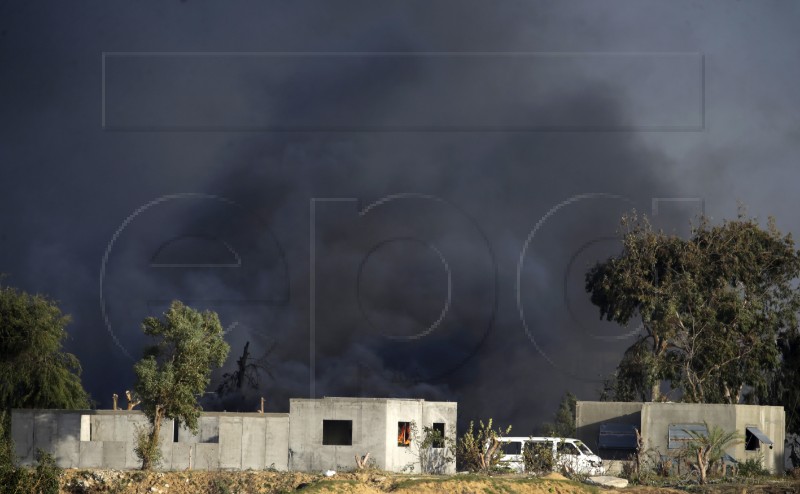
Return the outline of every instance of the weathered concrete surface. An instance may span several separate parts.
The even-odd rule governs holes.
[[[596,447],[600,424],[607,423],[624,423],[638,426],[643,438],[645,449],[657,450],[662,454],[668,454],[673,451],[669,449],[669,427],[674,425],[707,423],[709,427],[719,427],[728,432],[736,432],[744,439],[746,427],[757,427],[773,441],[772,447],[762,444],[754,451],[746,451],[744,442],[728,448],[727,452],[734,458],[741,462],[764,455],[764,467],[773,473],[781,473],[784,461],[785,412],[782,407],[768,406],[647,402],[643,403],[587,402],[580,401],[576,402],[576,436],[583,441],[596,453],[606,460],[610,458],[607,452]]]
[[[219,431],[220,439],[219,446],[219,465],[220,469],[237,470],[241,469],[242,451],[242,417],[220,417],[219,422]]]
[[[644,403],[640,402],[591,402],[577,401],[576,406],[576,438],[582,441],[596,454],[605,460],[615,460],[626,459],[631,451],[607,451],[599,449],[598,440],[601,425],[611,423],[633,425],[641,431],[641,411]]]
[[[32,410],[14,410],[12,413],[12,425],[11,436],[14,443],[16,456],[19,458],[21,463],[27,465],[34,461],[34,414]]]
[[[265,456],[265,468],[273,468],[281,471],[285,471],[289,469],[289,443],[290,437],[289,430],[290,422],[288,414],[270,414],[266,419]]]
[[[392,471],[401,471],[412,468],[418,473],[420,469],[413,443],[410,447],[398,445],[398,426],[400,422],[414,422],[421,434],[423,426],[431,427],[434,422],[445,423],[445,434],[455,440],[457,404],[453,403],[436,402],[432,403],[413,399],[345,398],[325,398],[321,400],[296,399],[290,400],[289,427],[289,469],[307,471],[339,470],[355,468],[355,455],[364,456],[367,452],[377,468]],[[353,424],[352,445],[322,445],[323,420],[351,420]],[[454,473],[454,464],[449,464],[444,473]]]
[[[79,468],[100,468],[104,467],[104,442],[81,441],[79,448]]]
[[[456,403],[428,403],[421,400],[401,399],[332,398],[320,400],[291,400],[293,414],[226,413],[206,412],[200,417],[198,434],[194,434],[183,426],[178,428],[176,443],[175,426],[170,419],[162,423],[159,437],[162,459],[157,467],[162,470],[179,469],[239,469],[316,470],[354,468],[356,455],[362,456],[369,452],[373,463],[380,468],[398,471],[416,461],[411,449],[397,445],[398,422],[416,422],[420,428],[440,422],[445,424],[445,434],[455,439]],[[58,464],[63,467],[131,469],[140,468],[141,460],[135,455],[136,431],[149,428],[148,419],[139,411],[67,410],[13,410],[12,415],[12,431],[17,453],[25,465],[34,462],[33,453],[37,447],[54,454]],[[352,444],[339,446],[322,445],[322,424],[327,419],[352,420]]]
[[[259,418],[243,417],[241,420],[241,469],[245,470],[247,469],[260,470],[266,468],[266,454],[267,440],[266,435],[267,421]]]

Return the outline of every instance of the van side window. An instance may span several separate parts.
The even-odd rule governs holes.
[[[509,455],[520,455],[522,452],[522,442],[505,442],[501,443],[502,454]]]
[[[559,442],[557,449],[558,454],[579,455],[577,448],[573,444],[564,442]]]

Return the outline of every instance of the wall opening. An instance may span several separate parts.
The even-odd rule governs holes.
[[[445,423],[433,423],[432,429],[435,434],[435,438],[432,442],[432,447],[439,449],[444,448],[445,428]]]
[[[179,442],[179,429],[180,425],[178,420],[173,420],[173,442]]]
[[[773,441],[756,426],[747,426],[745,432],[745,450],[755,451],[760,450],[760,447],[764,444],[768,445],[772,450]]]
[[[402,422],[398,422],[398,446],[402,447],[406,447],[410,446],[411,442],[411,426],[410,422],[404,422],[400,421]]]
[[[322,445],[344,445],[348,446],[352,445],[352,420],[323,420],[323,434]]]

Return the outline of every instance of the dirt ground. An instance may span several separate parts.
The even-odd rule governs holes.
[[[318,474],[259,471],[235,472],[208,472],[200,471],[166,472],[115,471],[109,470],[64,470],[61,482],[61,493],[174,494],[231,494],[240,493],[257,494],[297,492],[306,493],[350,493],[354,494],[405,493],[419,493],[423,494],[442,493],[470,494],[475,493],[566,494],[612,494],[616,492],[628,494],[686,494],[684,490],[635,486],[619,490],[603,489],[571,481],[558,474],[553,474],[540,478],[527,478],[519,476],[501,476],[491,477],[472,475],[438,476],[403,475],[380,472],[339,473],[330,479]],[[692,489],[696,493],[707,494],[719,492],[725,494],[779,494],[800,493],[800,484],[781,483],[770,485],[723,485]]]

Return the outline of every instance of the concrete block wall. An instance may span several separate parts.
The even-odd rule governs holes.
[[[431,427],[434,422],[445,423],[445,434],[455,440],[456,436],[457,404],[446,402],[426,402],[421,399],[338,398],[332,397],[317,400],[305,399],[294,399],[290,401],[289,426],[289,469],[305,471],[336,470],[355,468],[355,455],[362,456],[368,453],[377,468],[393,471],[409,471],[420,472],[417,448],[398,445],[398,422],[415,422],[421,434],[423,426]],[[353,425],[352,436],[352,445],[323,445],[323,420],[351,420]],[[445,473],[455,473],[455,464],[449,464]]]
[[[642,424],[641,411],[644,403],[640,402],[591,402],[577,401],[576,406],[576,438],[582,441],[596,454],[605,459],[615,459],[620,455],[615,452],[604,451],[599,448],[598,439],[601,425],[611,423],[635,425],[641,432]]]
[[[740,462],[762,454],[764,458],[764,467],[774,473],[781,473],[784,455],[785,413],[782,407],[749,405],[674,403],[650,402],[646,403],[576,402],[576,436],[587,444],[594,451],[602,456],[603,451],[596,448],[600,423],[627,423],[639,426],[643,437],[645,449],[656,450],[662,454],[669,454],[669,426],[679,424],[702,424],[706,422],[709,427],[719,427],[728,432],[736,432],[744,439],[746,427],[756,426],[774,442],[772,448],[762,444],[758,451],[747,451],[743,442],[729,448],[727,452]]]
[[[161,461],[157,468],[164,470],[204,469],[243,470],[273,468],[279,470],[319,471],[329,469],[339,470],[355,468],[355,456],[370,453],[370,458],[378,468],[398,471],[415,463],[414,471],[419,472],[419,466],[411,448],[397,446],[398,422],[415,422],[420,430],[437,422],[444,422],[446,435],[455,439],[456,428],[456,404],[407,399],[347,398],[326,398],[321,400],[290,400],[290,414],[228,413],[206,412],[200,416],[197,434],[170,420],[163,421],[160,432]],[[141,467],[134,451],[137,429],[149,427],[147,419],[140,411],[81,410],[12,410],[12,436],[21,464],[33,465],[36,448],[53,453],[58,464],[66,468],[98,468],[133,469]],[[323,420],[352,420],[352,445],[322,445]]]
[[[58,465],[65,468],[92,468],[135,469],[142,466],[134,451],[137,429],[150,426],[147,419],[140,411],[118,411],[12,410],[12,436],[20,464],[33,465],[37,448],[52,453]],[[175,436],[175,425],[172,420],[164,420],[159,435],[162,459],[158,466],[161,470],[180,469],[262,469],[266,468],[287,469],[288,431],[288,416],[284,414],[208,414],[200,417],[198,434],[194,435],[184,427],[178,429],[178,442],[174,442]]]
[[[773,472],[782,473],[784,469],[785,437],[785,413],[783,407],[770,406],[736,405],[736,420],[735,429],[744,441],[746,427],[751,426],[757,427],[773,441],[772,447],[760,443],[758,450],[748,451],[743,442],[735,447],[736,458],[741,458],[745,460],[763,455],[764,467]]]
[[[320,400],[304,399],[290,399],[289,428],[289,469],[301,471],[338,470],[356,468],[355,455],[362,456],[369,452],[371,458],[379,469],[386,469],[386,444],[383,432],[386,431],[386,400],[369,398],[325,398]],[[323,445],[323,420],[352,420],[352,445]]]
[[[445,423],[445,438],[456,445],[457,435],[457,402],[423,402],[423,413],[422,424],[431,428],[434,423]],[[443,473],[452,474],[456,473],[456,466],[454,461],[448,463]]]

